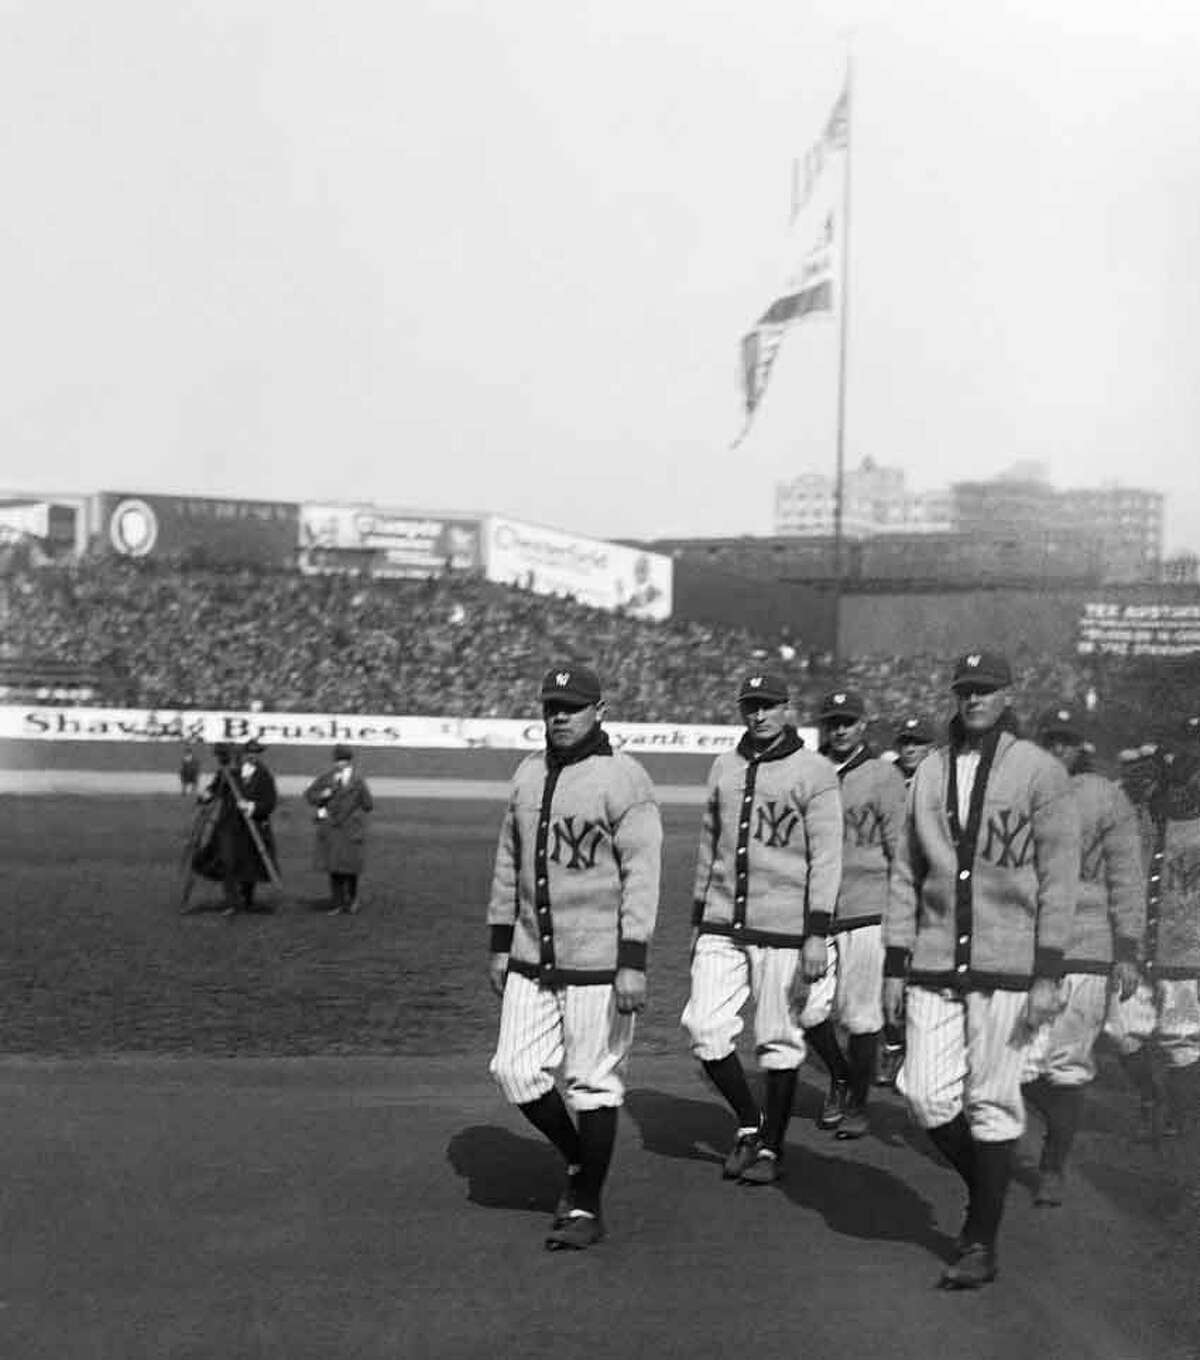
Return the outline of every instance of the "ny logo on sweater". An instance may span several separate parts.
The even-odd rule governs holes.
[[[548,858],[568,870],[578,871],[594,868],[598,850],[606,835],[602,823],[583,818],[577,829],[575,815],[568,815],[557,820],[553,825],[553,846]],[[564,848],[569,852],[569,858],[564,866],[562,857]]]
[[[1000,868],[1023,868],[1032,861],[1034,844],[1032,828],[1028,814],[1005,808],[989,817],[986,830],[986,839],[982,852],[982,858]]]
[[[846,807],[844,811],[844,825],[845,839],[857,848],[866,848],[880,844],[882,839],[882,821],[877,809],[869,804],[855,807]]]
[[[1200,854],[1184,850],[1168,859],[1165,866],[1165,886],[1168,892],[1190,899],[1200,896]]]
[[[774,800],[767,800],[757,807],[757,822],[753,839],[769,848],[782,848],[788,845],[795,828],[799,821],[799,816],[794,809],[785,804],[780,809]]]
[[[1105,862],[1104,847],[1104,829],[1095,830],[1090,839],[1083,842],[1081,856],[1080,879],[1087,882],[1097,882],[1101,880]]]

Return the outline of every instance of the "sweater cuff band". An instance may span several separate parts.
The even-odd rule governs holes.
[[[704,910],[705,904],[703,900],[694,900],[692,907],[691,923],[693,927],[697,927],[703,922]]]
[[[648,948],[647,942],[634,940],[621,940],[618,945],[617,969],[633,969],[638,971],[645,972],[647,964]]]
[[[820,911],[810,911],[807,916],[805,924],[805,934],[813,936],[828,937],[832,928],[832,913]]]
[[[1114,958],[1116,962],[1137,963],[1138,944],[1137,940],[1128,937],[1116,936],[1114,942]]]
[[[906,979],[909,970],[910,952],[902,947],[890,946],[885,949],[884,970],[884,977]]]
[[[489,929],[489,949],[492,954],[506,954],[510,953],[515,927],[511,924],[492,924]]]

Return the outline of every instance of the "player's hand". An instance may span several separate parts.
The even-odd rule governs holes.
[[[239,809],[248,815],[253,815],[255,804],[249,800],[243,799],[238,802]]]
[[[509,955],[505,953],[492,953],[489,957],[488,971],[490,984],[493,991],[497,996],[503,996],[509,959]]]
[[[812,935],[805,938],[801,951],[799,973],[805,983],[814,983],[824,976],[828,969],[829,961],[828,941],[825,937]]]
[[[1137,990],[1140,980],[1138,968],[1134,963],[1127,961],[1119,961],[1114,965],[1111,976],[1113,989],[1119,1000],[1123,1002],[1129,1000]]]
[[[905,1008],[905,979],[896,977],[884,977],[883,982],[882,1001],[885,1024],[898,1027],[903,1023]]]
[[[1025,1012],[1025,1021],[1030,1031],[1035,1031],[1051,1021],[1061,1012],[1065,1004],[1059,982],[1053,979],[1040,977],[1035,978],[1028,994]]]
[[[643,1009],[646,1002],[647,986],[645,973],[639,969],[621,968],[617,972],[614,982],[617,1011],[622,1014],[635,1014]]]

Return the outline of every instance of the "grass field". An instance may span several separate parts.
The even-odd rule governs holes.
[[[191,805],[180,796],[0,798],[0,850],[8,890],[0,907],[0,1077],[11,1134],[0,1157],[4,1217],[13,1264],[0,1303],[0,1354],[17,1357],[398,1356],[628,1356],[788,1355],[808,1344],[907,1360],[950,1346],[962,1357],[1194,1358],[1187,1339],[1200,1327],[1199,1134],[1154,1147],[1136,1141],[1135,1103],[1109,1061],[1091,1095],[1076,1154],[1079,1203],[1049,1223],[1016,1188],[1007,1223],[1008,1283],[969,1303],[930,1302],[929,1283],[958,1211],[956,1186],[890,1092],[877,1097],[873,1138],[847,1146],[812,1128],[823,1075],[807,1068],[789,1141],[790,1176],[780,1195],[729,1192],[714,1172],[730,1119],[697,1078],[677,1022],[686,996],[690,889],[698,809],[667,806],[664,893],[611,1195],[613,1238],[602,1250],[558,1265],[550,1288],[538,1237],[556,1185],[554,1157],[502,1102],[485,1075],[498,1011],[487,985],[484,919],[499,803],[382,799],[374,819],[361,916],[327,918],[324,879],[310,867],[311,827],[304,807],[289,799],[275,822],[286,884],[273,915],[221,917],[217,887],[201,883],[188,915],[178,913],[179,861]]]
[[[497,1006],[487,985],[485,909],[501,809],[497,803],[428,804],[382,799],[373,821],[361,916],[327,918],[326,880],[312,868],[311,824],[303,807],[292,799],[275,822],[285,889],[259,893],[277,906],[274,914],[222,918],[217,885],[197,883],[187,916],[178,913],[180,852],[190,823],[190,802],[182,798],[0,798],[0,857],[6,868],[8,895],[1,916],[6,944],[0,960],[0,1048],[9,1053],[68,1055],[142,1053],[234,1055],[481,1053],[492,1040]],[[679,1052],[678,1017],[684,1003],[695,810],[667,809],[666,890],[654,957],[651,1003],[640,1027],[640,1051]]]

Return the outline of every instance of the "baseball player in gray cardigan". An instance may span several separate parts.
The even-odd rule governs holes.
[[[1033,1040],[1024,1076],[1026,1098],[1042,1113],[1046,1127],[1034,1203],[1045,1206],[1061,1205],[1065,1196],[1067,1162],[1081,1114],[1085,1089],[1095,1077],[1094,1046],[1104,1026],[1111,987],[1122,1001],[1132,996],[1138,984],[1137,953],[1146,918],[1142,860],[1136,813],[1120,786],[1090,768],[1082,716],[1069,704],[1059,704],[1039,717],[1038,740],[1071,774],[1071,791],[1080,815],[1081,847],[1079,892],[1073,929],[1065,955],[1065,1009]]]
[[[805,1048],[803,1031],[793,1011],[791,991],[798,972],[807,984],[819,980],[829,965],[827,943],[841,870],[842,812],[835,770],[823,757],[806,750],[790,720],[787,683],[772,673],[754,672],[743,681],[737,702],[747,730],[735,750],[717,757],[710,771],[693,894],[693,942],[689,998],[682,1017],[695,1055],[738,1119],[734,1144],[723,1166],[725,1178],[753,1185],[770,1184],[780,1177],[784,1141]],[[756,1058],[765,1075],[765,1109],[761,1111],[750,1090],[735,1046],[746,1000],[753,1001]]]
[[[951,680],[957,706],[948,744],[931,753],[918,768],[911,786],[884,921],[886,1018],[893,1023],[906,1013],[906,1058],[897,1083],[916,1119],[962,1177],[970,1196],[958,1256],[941,1281],[948,1288],[978,1288],[996,1277],[996,1239],[1025,1115],[1020,1083],[1028,1046],[1037,1030],[1060,1010],[1060,979],[1073,921],[1080,859],[1079,820],[1064,767],[1040,747],[1017,737],[1008,704],[1011,670],[1005,657],[981,650],[959,658]]]
[[[568,1175],[545,1246],[552,1250],[587,1248],[602,1239],[601,1192],[610,1165],[624,1089],[622,1074],[632,1041],[635,1015],[645,1005],[647,952],[658,910],[662,834],[660,814],[648,774],[634,759],[613,750],[600,723],[603,709],[599,679],[591,669],[567,663],[550,669],[541,686],[547,749],[525,759],[516,772],[499,839],[488,914],[491,984],[502,1000],[499,1037],[490,1070],[506,1097],[564,1155]],[[566,1100],[553,1078],[563,1068]]]

